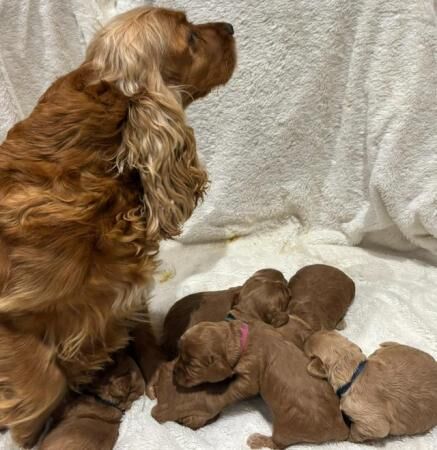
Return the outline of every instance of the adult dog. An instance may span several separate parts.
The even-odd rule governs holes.
[[[76,70],[60,78],[46,91],[29,117],[11,128],[0,150],[0,424],[9,427],[16,442],[25,448],[33,444],[46,420],[68,389],[75,389],[91,381],[95,372],[110,360],[112,353],[126,345],[136,320],[148,316],[144,291],[152,277],[160,240],[178,235],[184,222],[190,215],[205,191],[207,176],[197,157],[193,131],[187,124],[183,108],[230,79],[236,60],[232,25],[224,23],[191,24],[182,12],[144,7],[120,15],[99,31],[89,45],[84,63]]]

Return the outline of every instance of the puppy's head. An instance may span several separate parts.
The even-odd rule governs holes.
[[[358,362],[365,358],[360,348],[336,331],[327,331],[323,330],[315,333],[309,337],[305,343],[304,348],[305,353],[311,360],[308,366],[308,372],[314,376],[327,379],[330,375],[337,376],[342,374],[332,374],[332,371],[342,371],[347,367],[352,366],[354,369]]]
[[[289,318],[287,309],[290,299],[290,295],[287,283],[281,272],[273,269],[262,269],[249,278],[241,288],[235,315],[238,317],[240,313],[247,318],[260,320],[275,327],[279,327],[286,324]]]
[[[181,386],[188,387],[192,387],[207,382],[215,383],[227,379],[233,375],[233,370],[238,360],[240,353],[240,333],[241,321],[224,322],[224,321],[215,323],[209,322],[202,322],[187,330],[181,338],[179,342],[179,356],[176,362],[174,372],[175,382]]]

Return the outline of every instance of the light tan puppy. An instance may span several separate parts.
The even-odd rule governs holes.
[[[213,383],[232,379],[222,392],[209,400],[217,412],[236,401],[260,394],[273,413],[273,433],[272,437],[257,434],[250,436],[248,443],[252,449],[265,447],[279,449],[301,442],[318,443],[335,440],[346,440],[349,430],[340,413],[339,402],[328,383],[310,376],[306,370],[309,361],[301,350],[290,342],[286,342],[275,329],[259,321],[253,321],[248,324],[238,320],[228,322],[224,321],[215,323],[203,322],[189,329],[180,339],[180,354],[175,366],[174,374],[176,383],[182,386],[191,387],[205,383]]]
[[[367,359],[359,347],[335,331],[320,331],[311,336],[305,344],[305,353],[312,358],[307,370],[313,375],[327,379],[333,388],[341,398],[341,409],[351,420],[350,440],[355,442],[383,438],[389,435],[410,435],[426,432],[437,424],[437,362],[429,354],[411,347],[391,342],[383,343],[380,348]]]

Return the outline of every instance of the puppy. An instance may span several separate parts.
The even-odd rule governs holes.
[[[187,331],[180,340],[180,353],[174,368],[175,381],[181,386],[192,387],[206,382],[215,383],[232,378],[223,393],[217,395],[213,398],[215,410],[220,410],[234,402],[260,393],[272,411],[273,419],[273,435],[269,437],[257,434],[250,437],[248,443],[251,448],[284,448],[292,444],[303,442],[318,443],[335,440],[345,440],[350,432],[340,412],[338,399],[327,382],[309,376],[306,370],[309,360],[294,344],[284,341],[281,335],[273,328],[259,321],[247,323],[236,320],[228,322],[209,323],[205,322],[198,324]]]
[[[236,64],[234,30],[230,24],[217,22],[200,24],[190,23],[184,13],[161,8],[141,7],[116,17],[98,31],[88,47],[83,64],[54,82],[42,96],[31,114],[13,127],[0,147],[0,323],[0,427],[8,426],[16,443],[23,447],[32,447],[48,417],[61,401],[67,389],[79,390],[92,381],[96,373],[111,360],[111,355],[127,345],[135,323],[147,317],[147,295],[157,263],[156,258],[161,241],[178,235],[206,191],[207,174],[198,157],[194,132],[186,120],[185,108],[194,100],[204,96],[230,79]]]
[[[130,408],[131,404],[145,392],[145,384],[141,373],[135,362],[127,356],[123,356],[118,361],[115,366],[106,371],[102,379],[93,386],[91,394],[78,395],[74,399],[67,401],[55,417],[54,427],[44,439],[39,450],[112,450],[118,437],[118,430],[124,411]]]
[[[288,286],[290,291],[291,299],[288,309],[289,313],[297,316],[304,320],[315,331],[322,329],[327,329],[344,328],[345,324],[343,319],[347,311],[353,300],[355,293],[355,286],[353,280],[337,268],[321,264],[316,264],[307,266],[299,270],[290,280]]]
[[[357,442],[382,438],[392,435],[409,435],[426,432],[437,424],[437,362],[428,354],[411,347],[395,343],[385,343],[367,359],[359,347],[335,331],[320,331],[311,336],[305,345],[305,353],[312,358],[307,370],[313,375],[327,379],[340,398],[341,409],[351,422],[350,441]]]
[[[200,322],[205,321],[219,321],[224,320],[227,315],[237,301],[239,295],[240,287],[236,287],[225,290],[195,293],[185,297],[178,301],[171,307],[164,320],[163,330],[162,347],[169,360],[174,359],[178,353],[177,345],[180,338],[187,329]]]
[[[175,358],[178,352],[177,347],[179,339],[186,330],[199,322],[206,321],[214,322],[224,320],[229,313],[229,318],[258,319],[277,327],[284,325],[288,320],[288,314],[286,310],[290,299],[287,282],[281,272],[274,269],[262,269],[253,274],[242,286],[220,291],[195,293],[183,298],[174,304],[169,311],[164,321],[162,346],[169,359]]]
[[[303,351],[305,342],[314,332],[314,331],[309,324],[299,317],[295,315],[289,315],[289,319],[288,323],[281,327],[276,330],[280,333],[283,339],[296,345],[299,349]]]
[[[152,416],[159,422],[174,421],[179,423],[192,429],[197,429],[204,426],[213,421],[217,418],[221,411],[214,399],[226,389],[227,383],[223,383],[205,384],[200,387],[185,388],[176,384],[174,380],[174,373],[175,359],[160,366],[158,374],[153,384],[148,386],[149,392],[149,398],[157,398],[157,403],[152,410]]]
[[[242,286],[237,300],[231,311],[231,315],[244,320],[260,320],[275,327],[279,327],[288,322],[288,315],[287,310],[290,300],[290,292],[287,286],[287,282],[280,271],[273,269],[263,269],[254,273]]]

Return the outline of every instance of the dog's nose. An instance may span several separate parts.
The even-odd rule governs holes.
[[[228,34],[232,36],[233,34],[234,36],[234,30],[233,26],[229,23],[225,23],[227,22],[223,23],[223,26],[225,30]]]

